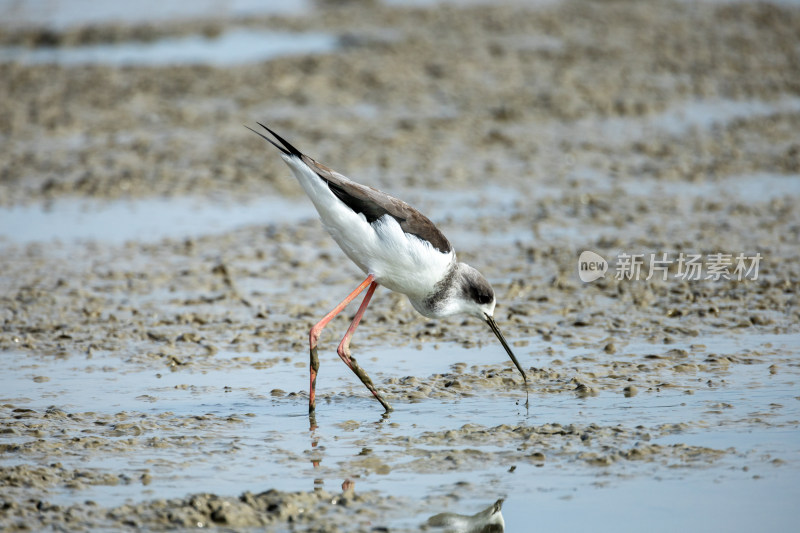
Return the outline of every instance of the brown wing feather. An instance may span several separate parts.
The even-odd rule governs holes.
[[[443,253],[448,253],[452,250],[452,246],[442,232],[430,220],[417,210],[405,202],[371,187],[359,184],[306,156],[302,155],[301,160],[315,171],[319,177],[325,181],[335,195],[353,210],[364,215],[370,224],[386,214],[396,219],[404,232],[418,237],[431,243],[433,247]]]

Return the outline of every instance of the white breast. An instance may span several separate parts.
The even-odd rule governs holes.
[[[377,282],[394,291],[419,299],[431,293],[436,283],[442,279],[455,260],[455,252],[441,253],[429,243],[413,235],[405,233],[393,217],[386,215],[370,224],[362,214],[356,213],[337,198],[315,172],[297,158],[283,155],[283,157],[314,204],[325,227],[347,256],[367,274],[374,274]]]

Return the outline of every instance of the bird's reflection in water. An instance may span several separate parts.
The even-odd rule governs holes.
[[[426,524],[426,529],[430,529],[438,532],[447,533],[501,533],[505,531],[505,526],[501,511],[503,499],[500,499],[485,509],[473,515],[463,515],[452,513],[441,513],[429,518]]]
[[[499,499],[483,510],[473,515],[464,515],[453,513],[440,513],[430,517],[426,523],[422,525],[422,529],[434,531],[441,533],[504,533],[505,525],[501,510],[504,499]],[[319,439],[316,433],[318,428],[315,416],[313,412],[309,415],[311,442],[311,461],[314,468],[318,468],[322,460],[322,450],[318,447]],[[342,493],[333,500],[334,504],[346,504],[355,497],[355,482],[350,479],[345,479],[341,485]],[[324,484],[324,479],[318,478],[314,480],[314,490],[320,490]],[[390,418],[386,412],[378,423],[378,426]]]

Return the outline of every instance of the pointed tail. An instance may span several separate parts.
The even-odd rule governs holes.
[[[303,154],[287,141],[272,130],[259,122],[256,123],[266,130],[280,142],[284,146],[282,146],[263,134],[245,125],[246,128],[255,133],[270,143],[277,148],[283,153],[287,155],[291,155],[299,157],[302,157]]]

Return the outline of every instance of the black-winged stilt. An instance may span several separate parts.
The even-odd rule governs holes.
[[[457,262],[454,249],[442,232],[425,216],[405,202],[373,188],[357,183],[308,157],[266,126],[257,123],[275,137],[276,141],[248,127],[280,150],[282,158],[291,169],[316,208],[324,226],[344,252],[367,276],[364,281],[310,330],[310,380],[309,413],[314,412],[316,380],[319,364],[317,345],[322,329],[355,298],[366,289],[366,294],[337,351],[344,363],[355,373],[388,412],[392,409],[376,389],[369,377],[350,354],[350,341],[378,284],[407,296],[413,307],[424,316],[434,318],[463,314],[477,317],[489,325],[522,375],[527,387],[527,376],[499,329],[493,317],[496,301],[492,287],[480,272],[465,263]]]

